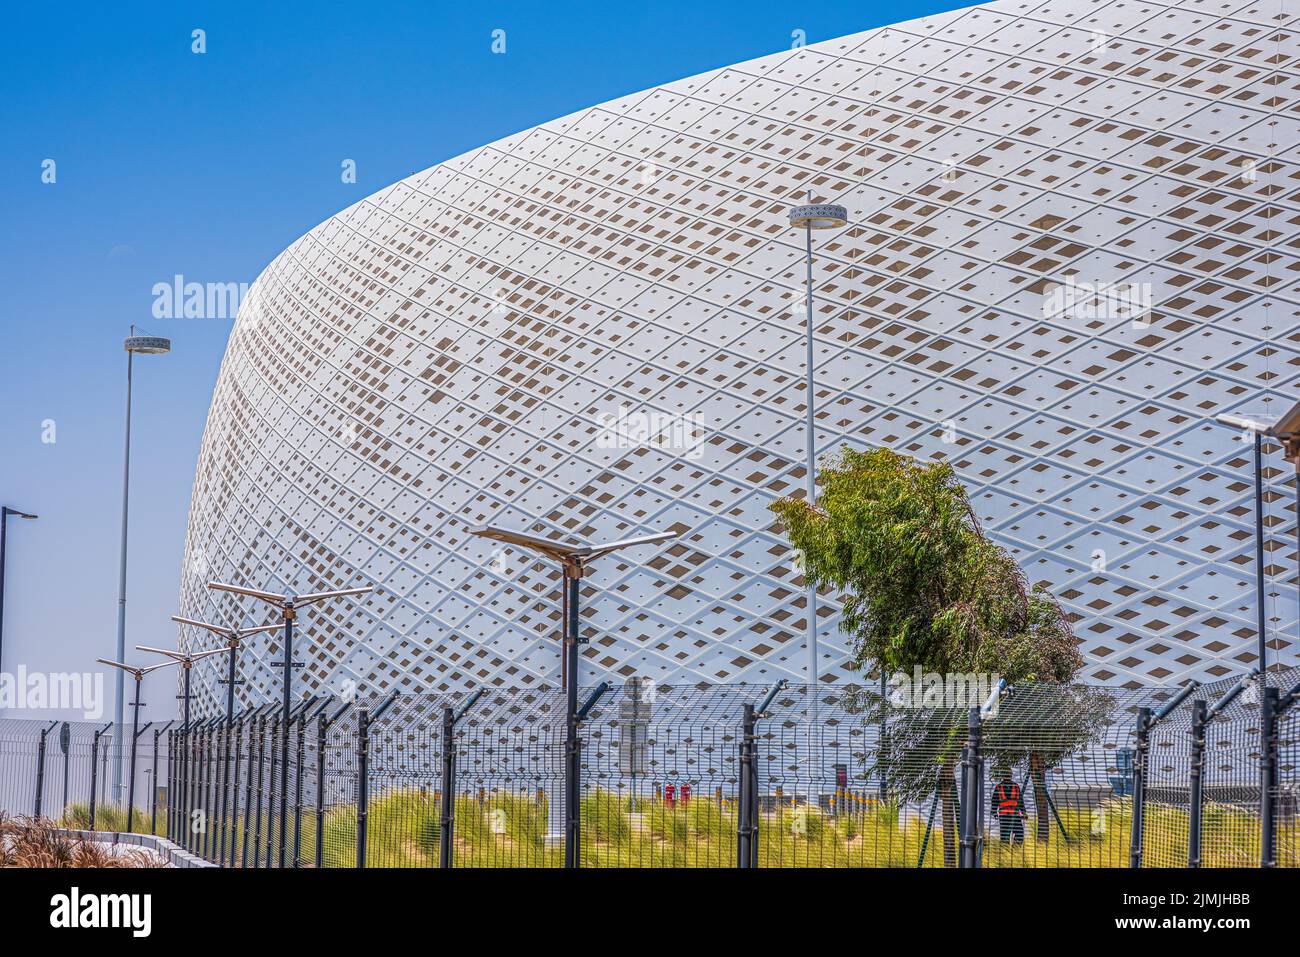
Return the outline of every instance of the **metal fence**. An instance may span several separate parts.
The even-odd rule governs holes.
[[[222,716],[145,729],[137,741],[134,829],[166,835],[211,861],[229,867],[968,867],[1295,866],[1300,862],[1297,811],[1300,712],[1285,693],[1300,677],[1298,670],[1270,673],[1268,692],[1231,680],[1187,690],[1029,684],[1014,688],[992,709],[935,706],[901,707],[878,687],[655,687],[634,679],[599,696],[571,734],[564,692],[517,690],[446,696],[415,694],[300,701],[286,726],[278,704],[247,711],[228,724]],[[118,748],[107,725],[51,723],[0,721],[0,808],[11,814],[40,814],[75,826],[125,829],[124,799],[107,784]]]
[[[138,730],[133,790],[131,786],[130,745],[119,746],[111,722],[32,721],[0,719],[0,810],[12,815],[41,816],[84,828],[127,830],[128,795],[133,799],[130,829],[149,833],[160,814],[164,824],[166,784],[158,775],[166,776],[170,762],[166,725],[148,724]],[[122,782],[116,793],[113,786],[114,767],[121,756]]]

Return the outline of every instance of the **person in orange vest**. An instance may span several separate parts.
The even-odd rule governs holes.
[[[1022,792],[1020,786],[1014,782],[1009,769],[1003,769],[1000,780],[993,789],[993,810],[998,816],[1001,841],[1013,844],[1024,843],[1024,810],[1022,806]]]

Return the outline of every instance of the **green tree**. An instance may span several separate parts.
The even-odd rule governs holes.
[[[796,496],[777,500],[771,507],[784,526],[806,576],[814,586],[839,590],[843,609],[839,628],[851,639],[857,667],[880,666],[885,673],[921,670],[943,674],[996,672],[1013,684],[1033,681],[1068,682],[1083,663],[1069,621],[1052,595],[1040,586],[1030,586],[1013,557],[985,536],[960,483],[946,462],[924,463],[884,448],[870,451],[845,450],[822,471],[819,499],[815,506]],[[942,802],[945,862],[954,862],[955,800],[951,772],[960,750],[964,717],[946,712],[911,716],[890,729],[887,761],[899,760],[891,769],[891,787],[906,799],[934,792],[938,764],[938,785]],[[1036,773],[1060,760],[1081,742],[1077,734],[1047,755],[1031,754]]]
[[[946,462],[923,463],[885,448],[866,452],[846,450],[822,472],[820,499],[814,508],[801,498],[782,498],[770,506],[784,524],[807,578],[816,586],[840,589],[844,609],[839,627],[852,639],[858,666],[881,662],[887,671],[911,671],[915,665],[934,672],[997,672],[1010,681],[1069,681],[1083,663],[1070,624],[1055,599],[1041,586],[1029,586],[1012,556],[985,536],[951,467]]]

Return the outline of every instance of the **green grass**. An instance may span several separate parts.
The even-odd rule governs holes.
[[[596,788],[582,797],[582,854],[585,867],[734,867],[736,862],[737,823],[734,802],[702,797],[671,807],[658,800],[641,797],[633,807],[627,795]],[[922,867],[944,867],[944,838],[938,823],[926,841],[924,817],[911,816],[900,827],[898,807],[855,801],[850,812],[835,815],[787,802],[765,806],[759,822],[759,862],[761,867],[917,867],[925,845]],[[488,792],[456,799],[453,847],[457,867],[562,867],[563,836],[548,833],[548,799],[528,793]],[[1036,840],[1036,818],[1028,817],[1024,843],[1013,845],[999,841],[996,820],[988,820],[983,862],[984,867],[1129,867],[1130,802],[1116,799],[1096,809],[1060,809],[1066,837],[1054,820],[1045,841]],[[437,793],[406,789],[381,792],[369,802],[367,867],[438,867],[440,850],[440,805]],[[1256,866],[1259,854],[1258,817],[1240,809],[1210,804],[1204,809],[1203,866]],[[1147,813],[1145,864],[1151,867],[1184,867],[1187,859],[1187,812],[1173,807],[1150,806]],[[355,867],[357,822],[355,805],[336,805],[325,813],[323,825],[323,866]],[[1279,824],[1279,865],[1300,867],[1300,827],[1292,820]],[[316,819],[313,809],[303,808],[299,853],[308,867],[315,857]],[[109,807],[98,810],[97,827],[107,830],[125,823],[122,809]],[[70,806],[67,823],[84,827],[85,806]],[[242,818],[237,827],[236,861],[244,838]],[[137,830],[147,831],[148,817],[137,812]],[[165,821],[160,811],[159,832],[165,834]]]
[[[126,808],[121,806],[96,804],[95,829],[101,831],[125,832],[128,814]],[[90,830],[90,811],[88,802],[71,802],[57,822],[62,826],[82,830]],[[150,828],[151,818],[150,808],[135,807],[132,823],[132,832],[146,834],[153,833]],[[160,808],[157,819],[157,834],[166,835],[166,811]]]

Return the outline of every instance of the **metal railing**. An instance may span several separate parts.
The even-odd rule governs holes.
[[[1129,689],[1033,684],[999,690],[979,707],[900,707],[875,687],[816,688],[785,686],[656,687],[634,680],[596,696],[580,723],[575,757],[567,739],[565,695],[556,691],[478,691],[468,695],[409,694],[301,701],[291,716],[286,821],[280,821],[282,715],[278,704],[247,710],[228,725],[222,716],[146,728],[138,739],[135,829],[169,836],[200,856],[226,867],[978,867],[1297,866],[1300,862],[1297,765],[1300,711],[1287,694],[1300,676],[1299,669],[1270,674],[1267,694],[1253,680],[1229,679],[1206,687]],[[12,815],[43,815],[74,827],[125,828],[124,796],[110,795],[104,771],[118,747],[105,724],[0,720],[0,809]]]

